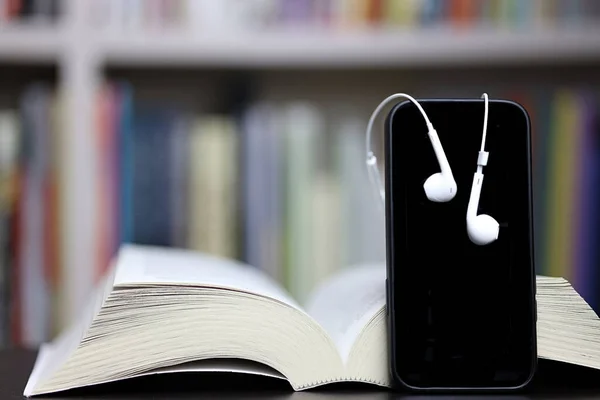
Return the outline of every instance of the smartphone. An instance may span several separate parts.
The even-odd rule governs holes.
[[[391,355],[391,374],[395,383],[410,389],[435,391],[512,390],[524,388],[532,379],[537,363],[535,281],[532,212],[530,121],[525,109],[513,101],[489,100],[489,117],[485,150],[489,152],[489,161],[482,171],[485,177],[480,198],[478,214],[489,214],[499,222],[500,232],[496,242],[482,246],[471,243],[466,230],[466,212],[482,138],[485,101],[478,99],[424,100],[420,103],[437,131],[457,184],[457,193],[451,201],[443,203],[430,202],[425,195],[423,183],[431,175],[440,171],[422,115],[411,102],[400,103],[389,113],[385,126],[386,164],[385,162],[388,320]]]

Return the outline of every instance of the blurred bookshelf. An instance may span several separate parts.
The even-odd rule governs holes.
[[[6,89],[0,96],[0,168],[1,204],[0,260],[0,345],[35,346],[52,335],[78,312],[121,242],[187,247],[244,260],[268,271],[300,299],[318,282],[336,269],[355,263],[375,263],[384,261],[383,224],[375,197],[371,196],[363,166],[364,128],[371,110],[387,94],[400,90],[421,97],[477,97],[486,90],[491,97],[516,99],[527,107],[533,121],[534,168],[538,272],[568,277],[592,305],[600,305],[599,229],[598,195],[598,124],[600,85],[600,2],[591,0],[136,0],[0,0],[0,81]]]

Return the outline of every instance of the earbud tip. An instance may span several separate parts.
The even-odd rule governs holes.
[[[474,244],[481,245],[486,245],[491,243],[498,239],[499,235],[499,223],[489,215],[483,214],[473,218],[475,219],[467,222],[467,232],[470,239]]]
[[[435,202],[447,202],[453,199],[456,193],[456,185],[454,181],[450,181],[444,177],[441,173],[436,173],[428,178],[424,183],[423,187],[426,195],[429,200]]]

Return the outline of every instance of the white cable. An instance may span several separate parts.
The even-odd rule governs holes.
[[[379,193],[384,205],[385,203],[385,189],[381,179],[380,173],[377,164],[377,159],[371,147],[371,139],[373,127],[376,119],[379,115],[384,107],[388,105],[391,101],[401,98],[407,99],[415,105],[424,118],[429,131],[434,131],[433,127],[427,115],[420,104],[412,96],[402,93],[396,93],[383,100],[377,107],[372,114],[369,120],[366,131],[366,162],[369,175],[369,179],[371,183]],[[487,165],[489,153],[485,151],[485,145],[487,132],[489,105],[488,96],[486,92],[481,96],[484,100],[484,122],[481,146],[477,163],[477,172],[482,173],[483,166]]]
[[[485,147],[487,132],[488,121],[489,105],[488,97],[487,93],[483,93],[481,97],[484,101],[484,122],[483,129],[481,146],[480,151],[478,156],[477,167],[477,172],[481,174],[483,170],[483,166],[486,166],[488,161],[489,153],[485,151]]]
[[[488,118],[489,107],[488,104],[488,97],[487,93],[483,93],[481,97],[484,101],[484,121],[482,139],[481,146],[481,150],[479,151],[485,151],[485,145],[487,132]]]
[[[428,129],[432,129],[432,125],[427,115],[420,104],[410,95],[402,93],[397,93],[392,95],[391,95],[382,101],[373,112],[369,120],[366,131],[366,161],[369,173],[369,177],[370,181],[375,187],[383,201],[385,204],[385,189],[382,183],[381,178],[377,164],[377,159],[372,150],[371,145],[371,139],[373,127],[376,119],[384,108],[392,101],[401,98],[407,99],[415,105],[424,118],[427,125]]]

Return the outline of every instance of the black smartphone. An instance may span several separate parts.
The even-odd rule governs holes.
[[[391,374],[395,383],[414,390],[514,390],[524,388],[531,380],[537,365],[535,281],[532,212],[530,121],[525,108],[511,101],[490,100],[485,150],[489,152],[489,160],[483,171],[485,178],[480,197],[478,214],[489,214],[498,221],[500,228],[498,240],[483,246],[471,243],[466,230],[466,212],[482,138],[484,115],[484,99],[461,100],[419,100],[437,132],[457,184],[457,193],[451,201],[440,203],[428,201],[423,188],[424,181],[440,169],[427,133],[426,123],[415,105],[409,102],[399,104],[390,113],[386,121],[386,210],[387,278]]]

